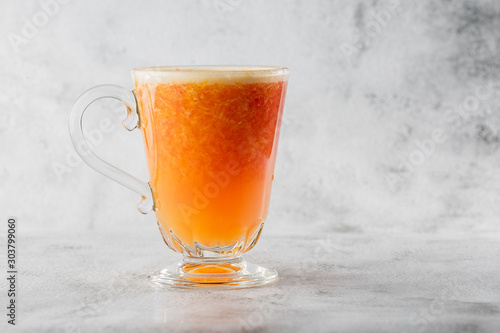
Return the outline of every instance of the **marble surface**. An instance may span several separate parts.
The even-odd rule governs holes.
[[[299,229],[303,220],[309,220],[314,231],[323,232],[345,226],[360,229],[438,230],[442,228],[499,229],[495,219],[500,212],[500,179],[498,175],[500,139],[500,57],[499,2],[494,0],[468,1],[290,1],[285,4],[278,1],[149,1],[138,5],[133,1],[112,2],[92,0],[63,2],[47,22],[21,44],[13,43],[9,37],[23,35],[24,26],[46,9],[43,1],[2,1],[2,10],[8,14],[0,23],[0,56],[2,60],[0,87],[0,168],[2,213],[23,217],[26,230],[93,230],[99,224],[112,230],[119,228],[135,229],[137,196],[85,166],[75,154],[68,133],[68,114],[77,97],[92,86],[109,83],[132,88],[130,70],[137,66],[189,64],[272,64],[288,66],[291,73],[284,114],[273,192],[275,223],[280,230],[292,223]],[[96,152],[105,159],[144,180],[148,179],[141,135],[137,131],[129,133],[119,125],[126,111],[110,101],[103,100],[91,107],[84,126],[96,136]],[[103,118],[113,123],[111,132],[96,132]],[[438,143],[433,136],[436,131],[442,130]],[[487,216],[478,222],[476,216]]]
[[[18,325],[13,329],[2,324],[2,332],[265,332],[464,332],[468,333],[495,332],[500,331],[500,247],[497,235],[438,234],[423,236],[382,233],[369,234],[354,232],[299,236],[263,236],[256,248],[245,256],[250,261],[276,268],[281,276],[278,283],[265,287],[226,291],[200,291],[156,288],[146,278],[147,272],[177,261],[180,257],[165,246],[153,228],[144,227],[140,233],[101,233],[34,235],[23,235],[20,245]]]

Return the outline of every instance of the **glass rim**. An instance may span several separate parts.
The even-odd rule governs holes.
[[[160,74],[174,73],[178,75],[183,73],[190,74],[196,73],[211,74],[222,74],[226,75],[235,74],[246,74],[251,73],[254,75],[288,75],[290,70],[286,67],[280,66],[254,65],[194,65],[192,66],[184,65],[182,66],[158,66],[138,67],[133,69],[131,73],[153,73],[157,75]]]

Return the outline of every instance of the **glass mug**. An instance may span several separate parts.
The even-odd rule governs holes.
[[[79,97],[71,112],[69,125],[71,138],[77,152],[90,167],[141,195],[142,200],[137,207],[143,215],[154,209],[160,231],[165,242],[171,249],[184,255],[184,259],[179,263],[150,274],[149,279],[156,285],[192,288],[240,288],[263,285],[277,281],[278,275],[275,270],[248,263],[240,255],[254,247],[258,240],[268,213],[280,127],[289,72],[287,68],[268,66],[196,66],[192,67],[150,67],[133,69],[134,91],[114,85],[103,85],[92,88]],[[129,114],[122,125],[129,130],[140,128],[143,134],[150,178],[150,182],[146,183],[105,162],[92,152],[83,135],[82,122],[86,107],[100,98],[116,98],[126,105]]]

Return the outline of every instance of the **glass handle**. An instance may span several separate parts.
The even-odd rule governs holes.
[[[142,196],[142,200],[137,207],[141,213],[146,214],[153,210],[153,198],[151,189],[148,183],[142,181],[108,163],[100,158],[94,153],[84,137],[82,123],[85,112],[90,104],[102,98],[113,98],[122,102],[127,107],[127,117],[122,123],[127,130],[131,131],[138,127],[139,121],[139,117],[137,111],[137,105],[134,93],[122,87],[114,85],[101,85],[88,90],[79,97],[72,108],[69,121],[69,129],[71,138],[74,146],[77,152],[83,160],[91,167],[102,174],[135,192]]]

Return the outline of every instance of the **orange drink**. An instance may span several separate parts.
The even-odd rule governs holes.
[[[226,289],[243,288],[266,285],[278,281],[277,270],[246,262],[241,255],[257,243],[268,213],[281,122],[288,79],[288,68],[273,66],[214,66],[170,67],[139,67],[132,71],[134,91],[115,85],[102,85],[89,89],[79,97],[72,108],[69,121],[70,135],[76,151],[90,167],[140,195],[142,199],[137,207],[141,213],[146,214],[154,210],[159,228],[165,243],[172,249],[183,254],[183,261],[149,273],[148,278],[154,285],[165,287]],[[127,118],[122,123],[127,130],[142,129],[150,178],[150,182],[145,182],[104,161],[93,152],[83,133],[83,119],[89,105],[102,98],[115,98],[127,107]]]
[[[226,70],[213,70],[203,71],[177,77],[174,72],[167,76],[161,72],[145,75],[140,72],[134,73],[136,98],[140,109],[140,127],[143,132],[156,214],[159,226],[165,241],[174,251],[183,252],[189,256],[209,256],[217,251],[217,256],[238,254],[247,251],[256,243],[268,212],[280,124],[287,84],[286,77],[275,75],[271,72]]]

